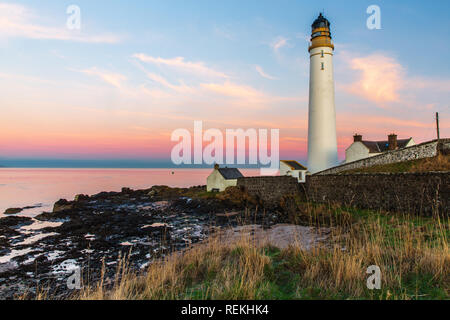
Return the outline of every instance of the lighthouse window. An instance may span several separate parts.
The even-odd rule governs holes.
[[[322,61],[321,66],[321,70],[324,70],[324,63]]]
[[[324,55],[324,50],[321,50],[321,56],[323,59]]]

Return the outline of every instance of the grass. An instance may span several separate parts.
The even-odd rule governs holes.
[[[120,263],[117,272],[118,276],[113,286],[107,288],[101,283],[83,289],[74,299],[138,299],[223,299],[227,300],[242,299],[413,299],[449,299],[450,281],[450,257],[448,243],[450,231],[448,218],[430,218],[388,214],[366,210],[302,203],[301,221],[310,221],[311,226],[328,226],[333,230],[327,241],[308,251],[295,244],[283,250],[267,245],[256,247],[248,237],[234,243],[226,243],[214,239],[193,247],[183,254],[174,254],[163,261],[157,261],[150,265],[146,273],[137,274],[128,269],[127,262]],[[382,290],[369,290],[366,285],[367,277],[366,270],[372,264],[381,268]]]
[[[392,173],[415,172],[445,171],[450,171],[450,155],[440,155],[435,157],[401,162],[382,165],[373,166],[371,167],[354,169],[342,172],[346,174],[353,173],[385,173],[387,172]]]

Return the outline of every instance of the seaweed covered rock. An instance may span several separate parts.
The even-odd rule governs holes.
[[[90,199],[89,195],[79,194],[75,196],[74,201],[76,202],[85,201],[89,201]]]
[[[53,208],[53,212],[55,213],[59,212],[73,209],[74,205],[73,202],[70,202],[65,199],[61,199],[55,203]]]
[[[22,212],[23,209],[21,208],[9,208],[7,209],[6,209],[4,213],[5,215],[9,215],[16,214]]]

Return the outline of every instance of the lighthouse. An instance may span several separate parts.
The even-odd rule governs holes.
[[[338,165],[336,126],[335,95],[333,61],[334,46],[332,40],[330,28],[330,23],[321,13],[312,25],[312,30],[311,43],[309,47],[310,59],[310,85],[309,108],[308,147],[308,168],[311,173],[315,173],[329,168]]]

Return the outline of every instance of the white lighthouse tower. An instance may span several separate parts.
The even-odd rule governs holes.
[[[312,26],[312,31],[311,44],[309,48],[310,56],[310,89],[309,112],[308,147],[308,168],[311,173],[315,173],[334,166],[338,164],[336,127],[335,94],[333,64],[333,58],[334,46],[332,40],[330,29],[330,23],[321,13]]]

